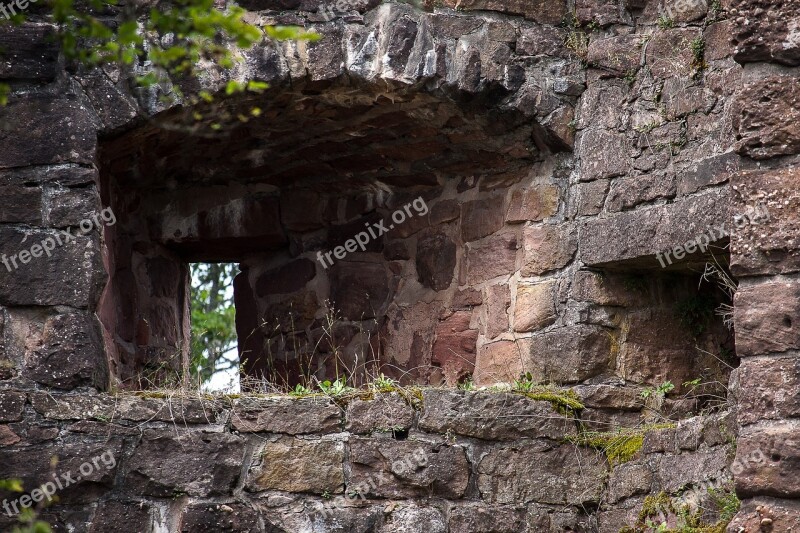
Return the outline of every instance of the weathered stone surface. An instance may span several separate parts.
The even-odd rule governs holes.
[[[800,494],[800,478],[795,474],[800,466],[800,429],[792,422],[778,422],[768,425],[750,426],[742,430],[737,441],[736,458],[731,468],[735,476],[737,494],[747,497],[758,496],[771,496],[797,498]]]
[[[645,60],[653,76],[664,78],[668,78],[673,76],[690,77],[694,64],[694,54],[692,50],[692,42],[703,37],[699,29],[693,28],[669,28],[655,33],[647,45]]]
[[[556,304],[556,297],[557,281],[552,280],[533,285],[521,285],[517,287],[514,315],[514,331],[521,332],[526,332],[539,330],[555,322],[557,317]]]
[[[764,4],[756,0],[731,0],[730,7],[736,9],[737,17],[733,26],[732,38],[735,44],[734,59],[741,63],[765,61],[795,66],[800,64],[800,45],[797,28],[800,23],[800,10],[793,1],[783,0],[774,3],[768,12],[764,12]]]
[[[89,313],[77,311],[66,314],[60,314],[34,319],[29,322],[18,315],[12,318],[12,327],[22,335],[21,329],[25,328],[26,344],[32,344],[31,339],[35,338],[38,342],[29,349],[24,352],[25,364],[23,371],[25,377],[37,382],[57,388],[70,389],[78,386],[85,385],[101,388],[105,386],[108,380],[106,363],[95,320]]]
[[[695,342],[685,326],[673,310],[648,309],[631,313],[626,334],[623,339],[616,333],[616,339],[620,344],[617,359],[617,372],[626,379],[638,383],[646,383],[656,387],[667,380],[671,380],[677,385],[693,379],[699,370],[695,368],[693,362],[696,357],[694,349]]]
[[[482,503],[472,503],[453,506],[450,511],[449,520],[450,531],[456,531],[478,533],[498,533],[502,531],[526,531],[525,526],[526,511],[524,507],[503,506],[495,505],[486,505]]]
[[[4,198],[5,202],[0,207],[0,222],[7,223],[30,223],[36,225],[40,224],[42,220],[42,200],[41,202],[42,190],[38,187],[0,186],[0,197]]]
[[[598,214],[602,211],[609,188],[610,180],[596,180],[588,183],[580,183],[575,186],[577,191],[577,215],[582,216],[589,216]]]
[[[734,296],[734,318],[737,335],[737,353],[742,356],[748,356],[782,352],[800,347],[800,340],[794,330],[800,322],[800,283],[793,281],[769,281],[764,283],[742,286]]]
[[[764,171],[746,171],[734,174],[731,180],[733,187],[733,198],[732,211],[734,215],[731,243],[731,268],[736,276],[788,273],[800,270],[800,243],[794,242],[800,229],[800,195],[796,186],[800,173],[797,167]]]
[[[577,20],[582,24],[589,24],[593,22],[601,27],[605,27],[611,24],[625,22],[625,18],[621,14],[617,0],[576,0],[575,7]]]
[[[99,504],[91,522],[90,533],[122,533],[133,530],[147,533],[151,532],[152,519],[151,517],[152,507],[141,501],[127,501],[107,500]]]
[[[439,445],[435,447],[427,443],[405,440],[352,438],[350,442],[350,447],[348,456],[350,472],[346,489],[371,497],[406,498],[428,495],[456,499],[464,496],[469,478],[469,466],[464,449],[460,446]]]
[[[567,0],[538,0],[524,1],[516,0],[510,1],[488,0],[469,0],[465,2],[457,2],[453,0],[445,0],[444,4],[448,7],[469,11],[475,10],[484,11],[496,11],[509,14],[521,15],[541,24],[556,24],[561,21],[567,11]]]
[[[609,502],[614,503],[633,496],[644,494],[648,494],[651,490],[653,478],[652,472],[648,466],[644,464],[634,463],[626,463],[617,466],[612,470],[609,478],[608,493]]]
[[[478,338],[478,331],[469,327],[472,315],[472,311],[457,311],[450,316],[436,325],[435,338],[432,349],[432,362],[436,363],[442,367],[447,385],[454,386],[461,379],[473,372],[476,354],[476,345]]]
[[[26,394],[21,392],[7,391],[0,391],[0,422],[12,422],[20,420],[22,418],[22,414],[26,400]]]
[[[536,502],[560,505],[578,505],[599,500],[605,470],[604,461],[598,459],[595,454],[569,444],[555,446],[534,441],[518,448],[513,446],[495,448],[482,458],[477,467],[479,488],[482,499],[488,503],[506,504]]]
[[[629,411],[637,411],[641,409],[643,405],[643,401],[640,395],[641,391],[638,387],[598,384],[600,385],[579,385],[573,389],[578,395],[581,401],[586,407],[599,408],[604,408]]]
[[[45,190],[43,205],[43,218],[45,225],[55,227],[78,226],[83,220],[93,220],[97,216],[99,225],[111,225],[112,217],[106,222],[100,215],[102,211],[98,194],[94,187],[78,189],[65,189],[61,188]]]
[[[17,443],[21,440],[20,436],[15,433],[8,425],[0,425],[0,446],[10,446]]]
[[[531,337],[527,351],[523,353],[525,369],[532,373],[535,381],[554,381],[558,383],[575,383],[603,373],[608,368],[611,350],[609,337],[602,328],[589,326],[568,326],[549,331],[545,333]]]
[[[410,428],[414,419],[414,412],[409,403],[396,392],[385,394],[380,394],[369,400],[356,399],[348,403],[346,415],[346,430],[353,433],[368,433],[374,431],[404,431]]]
[[[577,110],[576,127],[581,129],[594,128],[601,128],[615,130],[621,128],[625,99],[629,89],[621,81],[611,79],[609,80],[599,80],[589,85],[581,96]]]
[[[451,431],[455,434],[490,440],[513,440],[525,437],[559,439],[565,435],[574,434],[576,430],[574,420],[560,416],[549,402],[532,400],[522,395],[508,393],[425,390],[423,394],[424,409],[420,421],[420,428],[434,432]]]
[[[555,226],[550,225],[528,227],[524,228],[523,240],[524,258],[521,272],[523,276],[532,276],[541,275],[551,271],[559,269],[571,262],[577,249],[577,239],[576,232],[570,227],[566,225]]]
[[[607,197],[606,204],[608,211],[623,211],[631,209],[640,204],[653,201],[662,198],[671,198],[675,196],[676,190],[674,179],[668,174],[657,173],[642,176],[630,177],[625,177],[614,180]]]
[[[582,221],[579,228],[579,240],[580,258],[586,265],[601,265],[635,259],[640,259],[650,265],[659,264],[655,254],[693,240],[715,228],[729,224],[730,196],[727,188],[713,190],[663,206],[648,207],[628,212],[623,212],[602,218]],[[618,235],[626,235],[621,240]]]
[[[86,418],[93,418],[110,421],[125,420],[136,422],[152,421],[171,422],[185,424],[205,424],[214,423],[224,412],[219,402],[214,400],[203,400],[177,397],[155,398],[140,398],[136,396],[123,394],[117,396],[74,394],[56,394],[37,392],[31,394],[31,403],[37,412],[47,418],[55,420],[80,420]]]
[[[727,479],[731,476],[727,472],[729,462],[728,457],[730,450],[726,447],[719,447],[710,451],[702,451],[665,456],[661,460],[658,468],[657,477],[661,487],[668,493],[674,493],[691,484],[699,485],[704,482]]]
[[[266,399],[243,399],[236,402],[232,411],[231,420],[233,428],[242,432],[259,432],[282,433],[293,435],[311,433],[326,434],[340,431],[343,413],[337,405],[328,399],[310,398],[268,398]]]
[[[576,141],[576,151],[583,154],[593,154],[581,159],[581,181],[589,181],[610,178],[623,175],[629,171],[629,163],[625,157],[627,152],[623,135],[600,129],[589,129],[581,132]]]
[[[531,56],[543,55],[559,57],[566,57],[570,54],[564,44],[564,31],[560,28],[545,26],[524,25],[521,29],[521,35],[517,42],[516,51],[522,55],[533,55]]]
[[[421,531],[433,533],[445,533],[448,531],[447,526],[447,520],[445,515],[441,510],[434,507],[424,507],[416,505],[406,505],[393,512],[379,532],[383,533],[397,532],[404,533],[415,533]]]
[[[665,15],[676,22],[691,22],[705,17],[708,10],[708,4],[707,0],[700,0],[692,2],[688,2],[684,0],[665,0],[664,5],[664,9]]]
[[[55,78],[58,68],[58,49],[56,45],[55,33],[53,27],[45,25],[24,24],[20,26],[6,26],[0,38],[0,47],[3,51],[3,60],[0,64],[0,79],[9,79],[47,81]]]
[[[331,268],[331,299],[335,308],[340,311],[344,318],[355,320],[364,320],[382,314],[392,291],[389,278],[383,265],[372,263],[347,261],[338,263]]]
[[[509,308],[511,304],[511,291],[507,283],[496,284],[486,288],[485,311],[485,334],[487,338],[492,339],[509,330]]]
[[[51,479],[54,472],[58,475],[69,473],[73,482],[58,492],[60,500],[64,503],[73,504],[94,502],[101,493],[113,485],[122,456],[122,442],[120,438],[112,437],[103,439],[80,439],[69,438],[57,442],[39,443],[21,447],[0,447],[0,478],[5,479],[17,478],[21,480],[23,487],[29,490],[40,486]],[[58,461],[55,469],[51,463],[52,457],[57,457]],[[93,459],[97,466],[92,463]]]
[[[419,281],[424,286],[439,291],[446,289],[453,281],[457,258],[456,254],[457,250],[455,243],[446,235],[439,233],[420,238],[417,244],[416,267]]]
[[[239,477],[244,455],[244,438],[224,433],[185,432],[176,436],[174,431],[145,430],[142,439],[126,463],[125,483],[132,489],[151,496],[166,497],[182,491],[192,496],[203,497],[230,493]]]
[[[662,96],[664,103],[665,119],[674,121],[699,111],[706,115],[713,109],[716,99],[714,93],[706,87],[696,85],[694,81],[678,78],[669,78],[663,83]]]
[[[764,531],[764,526],[768,526],[766,530],[775,532],[784,531],[788,532],[798,530],[800,526],[800,503],[795,500],[786,500],[763,497],[757,497],[743,502],[740,510],[727,527],[729,531],[758,532]]]
[[[315,263],[310,260],[305,258],[301,258],[276,269],[265,272],[260,275],[256,281],[255,289],[258,296],[262,297],[267,295],[291,293],[301,290],[305,286],[307,282],[314,278],[316,274],[316,268]]]
[[[526,355],[530,346],[529,339],[518,339],[514,341],[504,340],[483,344],[479,350],[476,362],[474,380],[478,386],[485,386],[497,383],[509,383],[520,376],[525,370]]]
[[[0,300],[7,304],[28,305],[68,305],[74,307],[86,307],[96,296],[101,268],[98,242],[94,237],[76,236],[73,231],[70,238],[57,231],[35,230],[23,230],[15,228],[0,228],[0,248],[4,261],[0,268]],[[46,256],[41,242],[47,242],[46,246],[52,246],[51,256]],[[57,246],[58,238],[65,244]]]
[[[624,307],[631,306],[647,298],[645,283],[640,283],[644,279],[607,272],[584,270],[578,270],[575,274],[572,290],[572,296],[577,300],[590,302],[605,306],[620,306]]]
[[[463,242],[470,242],[484,237],[497,231],[503,226],[504,214],[503,208],[504,200],[503,196],[495,196],[487,199],[468,202],[462,205],[461,222],[461,234]]]
[[[259,525],[259,514],[255,509],[243,504],[234,502],[229,504],[198,503],[190,505],[184,509],[180,519],[179,531],[187,533],[213,533],[223,531],[254,533],[265,531]]]
[[[738,398],[737,418],[741,425],[753,424],[761,420],[777,420],[800,417],[800,396],[791,392],[800,390],[800,360],[795,356],[751,359],[753,358],[744,358],[739,369],[739,384],[747,392]]]
[[[742,165],[741,156],[732,152],[728,152],[720,155],[711,157],[695,162],[686,170],[680,174],[677,186],[677,191],[679,195],[685,195],[693,193],[702,188],[719,184],[728,181],[734,173],[740,169]],[[736,211],[735,205],[732,210]]]
[[[94,159],[96,144],[96,135],[90,113],[75,95],[67,95],[57,98],[43,95],[39,97],[30,97],[22,99],[11,99],[8,105],[0,109],[0,123],[7,125],[0,132],[0,140],[6,148],[0,156],[0,168],[5,168],[71,162],[75,163],[92,164]],[[47,138],[47,142],[40,141]]]
[[[539,221],[557,214],[559,203],[559,191],[558,187],[550,185],[543,185],[525,189],[515,190],[512,194],[505,220],[509,223],[514,223],[530,221]]]
[[[622,76],[632,71],[635,72],[639,66],[643,41],[641,36],[633,34],[591,40],[588,47],[587,61],[594,67]]]
[[[516,231],[503,231],[486,240],[479,243],[472,243],[468,245],[465,260],[465,271],[463,277],[468,285],[476,285],[500,276],[507,276],[516,269],[517,250],[519,246],[519,238]]]
[[[343,443],[331,440],[305,440],[289,437],[282,437],[267,442],[260,454],[255,460],[248,475],[246,487],[251,491],[280,490],[291,492],[336,493],[342,492],[345,480],[343,466],[345,456]]]
[[[734,118],[734,125],[738,130],[739,140],[736,147],[738,153],[760,160],[780,156],[800,153],[800,87],[797,77],[782,76],[769,76],[746,84],[737,97],[738,112]]]

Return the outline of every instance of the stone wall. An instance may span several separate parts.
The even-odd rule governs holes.
[[[637,409],[639,391],[630,387],[588,386],[570,394],[554,391],[555,401],[534,400],[522,394],[502,392],[469,392],[435,389],[363,394],[346,399],[267,397],[204,399],[138,395],[101,396],[97,395],[1,392],[0,472],[0,476],[21,478],[26,487],[40,486],[57,476],[75,482],[57,491],[59,501],[40,513],[58,531],[165,531],[376,532],[380,531],[485,532],[618,532],[623,525],[643,526],[642,509],[665,494],[683,494],[680,501],[705,510],[704,521],[716,524],[720,510],[713,503],[708,490],[728,485],[736,427],[732,413],[685,419],[675,427],[649,430],[645,427],[625,439],[605,442],[613,459],[619,448],[628,449],[628,455],[611,463],[599,449],[568,443],[582,435],[580,410],[564,412],[565,399],[605,408]],[[3,529],[11,527],[13,520],[4,515],[0,519]],[[3,493],[10,501],[20,495]]]
[[[729,440],[713,430],[720,416],[695,418],[703,410],[738,399],[735,486],[744,503],[730,530],[787,531],[800,526],[796,435],[797,199],[799,12],[791,0],[725,0],[707,3],[664,0],[448,1],[422,10],[405,4],[364,2],[342,13],[337,4],[247,2],[253,22],[303,24],[324,35],[317,44],[263,43],[247,53],[232,77],[268,79],[273,89],[256,99],[233,100],[233,112],[259,106],[264,117],[209,139],[185,121],[197,110],[161,104],[158,92],[131,91],[123,72],[83,70],[66,62],[51,39],[54,28],[46,10],[36,9],[26,25],[0,28],[0,79],[13,87],[8,106],[0,108],[0,193],[0,381],[2,477],[20,476],[29,484],[41,483],[51,454],[74,466],[111,448],[120,466],[84,481],[48,515],[51,521],[87,524],[102,532],[131,520],[193,530],[216,520],[234,530],[309,527],[305,507],[369,479],[416,443],[448,453],[446,463],[413,475],[399,471],[368,502],[338,509],[326,531],[357,520],[368,530],[404,520],[440,521],[453,530],[513,530],[518,520],[534,530],[613,530],[634,519],[647,493],[677,495],[723,477]],[[334,405],[315,405],[299,415],[281,399],[278,417],[261,400],[214,406],[191,403],[191,413],[165,415],[159,401],[109,395],[111,388],[134,389],[186,371],[188,326],[187,265],[191,261],[238,261],[245,271],[236,281],[240,344],[250,374],[278,367],[292,380],[308,346],[319,346],[328,312],[340,312],[329,349],[310,353],[318,377],[332,376],[330,352],[339,347],[346,364],[371,362],[407,382],[453,385],[471,376],[481,385],[507,381],[526,371],[540,383],[632,390],[627,401],[586,401],[580,415],[584,430],[629,427],[656,421],[656,406],[680,426],[650,433],[635,461],[610,469],[600,460],[581,470],[583,453],[544,428],[503,427],[487,435],[473,423],[434,421],[424,404],[404,419],[412,426],[368,438],[370,412],[346,415]],[[325,269],[316,254],[328,251],[420,196],[428,209]],[[706,263],[728,258],[738,283],[731,328],[707,310],[729,301],[713,284],[698,285]],[[670,379],[676,386],[660,406],[629,405],[641,391]],[[118,222],[74,236],[82,221],[110,206]],[[707,383],[698,401],[682,402],[696,377]],[[518,479],[528,464],[542,464],[542,480]],[[765,207],[770,218],[738,224],[755,207]],[[46,258],[31,247],[50,239],[60,242]],[[236,425],[236,409],[249,413],[252,434]],[[502,409],[540,409],[514,406],[517,396],[504,397]],[[586,482],[589,497],[576,496],[577,484]],[[276,472],[257,461],[276,457]],[[688,251],[703,236],[703,251]]]

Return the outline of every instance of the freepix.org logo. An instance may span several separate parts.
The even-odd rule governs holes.
[[[57,491],[62,490],[98,471],[103,467],[107,470],[112,470],[116,465],[116,459],[110,450],[81,464],[78,469],[80,476],[70,471],[59,474],[53,473],[52,480],[44,483],[30,492],[10,501],[7,499],[3,500],[2,505],[7,516],[12,517],[20,513],[24,509],[29,508],[34,504],[46,499],[49,503]]]

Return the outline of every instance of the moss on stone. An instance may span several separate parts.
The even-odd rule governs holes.
[[[642,447],[645,435],[649,430],[673,428],[676,424],[655,424],[640,428],[622,429],[615,432],[598,432],[584,431],[575,436],[568,436],[565,440],[577,445],[591,447],[603,452],[612,466],[628,462],[639,452]]]
[[[716,491],[712,489],[708,491],[717,506],[720,519],[714,524],[703,523],[703,508],[692,512],[688,504],[676,509],[673,499],[663,491],[655,495],[646,496],[634,527],[626,526],[618,533],[637,533],[652,530],[652,524],[659,525],[669,515],[677,516],[677,528],[659,529],[665,533],[725,533],[728,525],[740,507],[740,502],[732,490]]]
[[[528,391],[514,391],[533,400],[550,402],[555,410],[561,414],[567,416],[573,416],[576,412],[584,409],[584,405],[580,402],[577,394],[572,389],[562,389],[546,387],[536,387]]]

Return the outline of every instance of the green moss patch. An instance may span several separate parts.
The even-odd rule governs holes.
[[[603,452],[612,466],[621,464],[630,461],[642,447],[645,434],[651,430],[657,429],[674,428],[675,424],[659,424],[633,428],[623,428],[613,432],[597,432],[585,431],[575,436],[568,436],[565,440],[577,445],[591,447]]]

